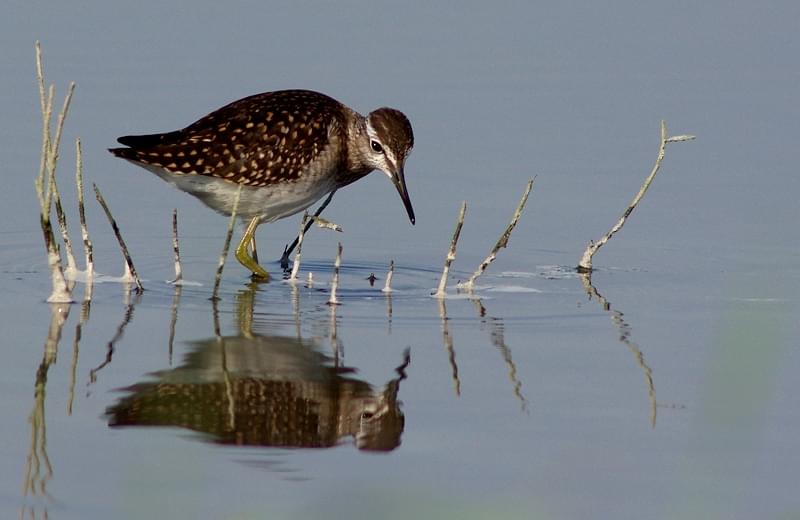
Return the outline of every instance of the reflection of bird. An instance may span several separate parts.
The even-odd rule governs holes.
[[[403,364],[397,369],[398,377],[388,382],[382,391],[376,391],[368,383],[348,376],[353,369],[332,366],[331,359],[302,341],[287,337],[255,335],[211,339],[193,343],[193,348],[179,368],[156,373],[156,381],[139,383],[126,389],[129,394],[107,409],[110,426],[177,426],[208,434],[214,442],[237,445],[316,448],[335,446],[343,437],[352,436],[360,450],[390,451],[399,446],[405,420],[396,396],[410,358],[406,352]]]
[[[182,130],[159,134],[119,137],[118,142],[129,147],[110,149],[111,153],[146,168],[180,189],[194,195],[214,210],[228,215],[232,213],[238,187],[242,187],[237,214],[250,221],[236,251],[237,260],[259,277],[268,278],[268,274],[247,251],[257,226],[262,222],[271,222],[294,214],[307,208],[321,197],[355,181],[376,169],[383,171],[392,181],[400,194],[412,224],[416,221],[404,178],[404,163],[413,146],[413,131],[404,113],[390,108],[379,108],[365,117],[324,94],[303,90],[288,90],[257,94],[234,102],[209,114]]]

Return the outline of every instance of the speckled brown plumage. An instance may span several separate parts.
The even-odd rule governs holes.
[[[143,164],[159,167],[176,174],[195,174],[212,176],[253,187],[261,187],[287,180],[295,180],[301,176],[306,166],[327,146],[332,135],[341,138],[345,128],[348,108],[324,94],[301,90],[288,90],[254,95],[234,102],[211,113],[182,130],[160,134],[121,137],[117,141],[131,148],[111,149],[114,155]]]

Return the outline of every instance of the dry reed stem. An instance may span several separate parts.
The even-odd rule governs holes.
[[[42,115],[42,145],[39,170],[34,183],[40,206],[40,223],[47,252],[52,285],[52,291],[47,301],[51,303],[72,303],[70,289],[66,281],[61,263],[60,251],[56,242],[51,222],[50,214],[52,206],[52,193],[55,182],[55,171],[58,155],[58,146],[74,88],[74,83],[71,84],[63,105],[62,110],[58,117],[58,125],[55,140],[51,137],[51,125],[55,88],[51,85],[49,89],[45,89],[41,47],[36,41],[36,69]]]
[[[695,136],[689,135],[683,135],[667,137],[667,133],[666,122],[662,119],[660,127],[660,141],[657,158],[649,176],[645,180],[639,191],[630,203],[624,213],[614,226],[602,237],[596,242],[590,241],[576,269],[581,272],[590,272],[592,269],[592,258],[597,251],[615,234],[620,230],[630,215],[636,207],[648,189],[654,178],[658,172],[665,155],[665,150],[667,143],[688,141],[695,139]]]
[[[222,251],[221,252],[215,277],[214,286],[210,300],[215,301],[219,300],[218,293],[220,285],[225,262],[229,249],[239,205],[242,188],[241,183],[237,190],[234,202]]]
[[[463,201],[460,210],[455,230],[449,248],[441,278],[437,290],[434,294],[435,297],[440,298],[444,298],[446,295],[446,291],[447,279],[452,262],[456,259],[456,248],[464,221],[466,209],[466,201]]]
[[[334,273],[332,282],[331,287],[331,292],[330,297],[327,303],[330,305],[339,305],[340,303],[337,297],[337,291],[339,283],[340,269],[341,264],[342,246],[340,241],[338,244],[337,253],[334,264]]]
[[[97,199],[104,211],[118,241],[123,256],[125,261],[125,273],[122,280],[129,281],[133,281],[136,285],[137,293],[144,290],[143,286],[134,266],[133,262],[119,228],[106,202],[102,196],[97,185],[93,183],[93,188]]]
[[[475,281],[479,276],[483,274],[490,264],[495,260],[500,249],[507,247],[511,234],[520,218],[534,184],[535,178],[528,182],[526,188],[509,224],[492,249],[489,254],[483,261],[472,275],[467,282],[458,285],[470,291],[473,291]]]
[[[78,271],[75,259],[71,240],[69,235],[65,212],[64,214],[62,203],[55,176],[53,176],[51,183],[52,191],[54,199],[56,215],[64,246],[67,265],[65,272],[72,276]]]
[[[80,138],[76,139],[76,183],[78,203],[79,220],[85,255],[85,266],[87,279],[87,283],[91,283],[94,274],[93,259],[93,245],[90,238],[86,222],[83,177],[82,148]]]
[[[58,115],[55,136],[49,143],[47,162],[48,177],[46,187],[45,205],[49,210],[54,196],[56,199],[56,204],[60,206],[60,200],[55,175],[59,154],[60,142],[66,117],[70,107],[75,88],[75,83],[71,82],[64,100],[62,108]],[[51,92],[54,92],[54,87],[51,85]]]
[[[394,290],[391,288],[391,284],[394,272],[394,260],[391,260],[389,270],[387,274],[385,284],[381,292],[390,293]]]

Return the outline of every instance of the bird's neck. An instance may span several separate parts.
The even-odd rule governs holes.
[[[345,123],[345,162],[346,172],[342,172],[348,177],[353,177],[351,182],[369,173],[373,168],[367,164],[367,153],[365,145],[367,141],[366,118],[360,114],[351,110],[347,111]]]

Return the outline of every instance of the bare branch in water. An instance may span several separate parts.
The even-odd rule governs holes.
[[[682,135],[671,137],[667,137],[667,130],[665,121],[662,120],[660,130],[661,137],[656,161],[650,174],[645,180],[639,191],[630,203],[621,217],[613,227],[602,237],[596,242],[590,241],[577,267],[578,271],[583,272],[590,272],[592,269],[592,259],[595,253],[615,234],[620,230],[630,215],[637,206],[649,187],[659,170],[665,155],[665,150],[667,143],[676,142],[682,142],[695,139],[695,136],[689,135]]]
[[[511,234],[520,218],[534,184],[535,178],[529,181],[521,199],[509,224],[488,255],[479,266],[467,282],[458,285],[470,291],[474,290],[474,282],[488,267],[496,258],[500,249],[507,247]]]
[[[444,298],[446,295],[446,290],[447,280],[451,264],[455,260],[457,243],[459,239],[465,216],[466,208],[466,201],[463,201],[459,212],[458,219],[445,262],[444,267],[437,290],[434,294],[437,298]]]

